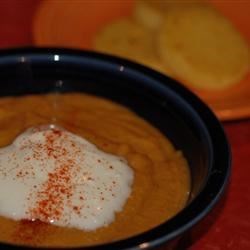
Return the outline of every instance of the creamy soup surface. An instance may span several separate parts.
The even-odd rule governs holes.
[[[176,150],[168,139],[155,128],[147,122],[128,109],[112,102],[101,98],[84,94],[71,93],[59,95],[34,95],[18,97],[6,97],[0,99],[0,148],[11,145],[18,136],[31,127],[38,127],[45,124],[55,124],[70,132],[87,140],[105,153],[124,158],[133,171],[133,181],[130,194],[121,211],[116,213],[114,221],[109,224],[93,230],[82,230],[72,227],[57,226],[39,221],[15,220],[0,216],[0,241],[35,246],[78,246],[98,244],[118,240],[132,236],[150,229],[172,217],[185,206],[189,196],[190,186],[190,175],[187,163],[181,152]]]

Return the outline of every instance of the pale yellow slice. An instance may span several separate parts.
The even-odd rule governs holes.
[[[157,56],[155,52],[156,50],[154,42],[152,33],[146,28],[141,26],[129,19],[124,18],[113,22],[105,27],[97,35],[94,44],[94,49],[98,51],[108,53],[129,59],[145,65],[166,74],[171,75],[171,73],[167,65],[163,65],[160,60]]]
[[[135,20],[140,24],[150,29],[155,30],[159,28],[168,10],[173,7],[183,6],[190,5],[194,3],[200,2],[203,0],[136,0],[133,15]]]
[[[136,21],[140,24],[150,29],[157,29],[161,23],[163,18],[163,14],[165,9],[165,4],[163,0],[159,1],[141,0],[136,0],[135,3],[134,13],[133,14]]]
[[[249,49],[247,43],[229,21],[212,7],[205,5],[192,5],[192,6],[180,8],[172,8],[165,17],[165,19],[158,34],[158,44],[159,54],[164,62],[170,67],[177,77],[194,86],[199,88],[214,89],[222,89],[230,86],[240,81],[245,76],[249,69]]]

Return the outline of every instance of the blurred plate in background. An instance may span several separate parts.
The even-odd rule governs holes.
[[[48,46],[63,47],[83,49],[93,49],[93,40],[97,32],[109,23],[124,16],[128,16],[132,14],[134,2],[133,0],[106,0],[102,1],[98,0],[70,1],[66,0],[46,0],[41,2],[34,17],[33,28],[33,37],[35,45],[40,46]],[[219,118],[224,121],[229,120],[241,119],[250,117],[250,73],[240,82],[227,89],[210,91],[197,89],[187,86],[209,105]],[[236,27],[246,39],[250,47],[250,1],[230,1],[210,0],[209,2],[231,20]]]

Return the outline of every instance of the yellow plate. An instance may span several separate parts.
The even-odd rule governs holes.
[[[33,36],[35,45],[42,46],[58,46],[72,48],[91,49],[96,32],[108,23],[123,16],[127,16],[131,14],[133,9],[133,0],[106,0],[102,1],[98,0],[71,1],[65,0],[46,0],[41,2],[34,17],[33,28]],[[250,72],[241,82],[227,89],[219,91],[203,91],[187,86],[209,105],[219,118],[224,121],[229,120],[241,119],[250,117]],[[246,39],[250,45],[250,1],[232,1],[210,0],[210,2],[233,22],[236,27]]]

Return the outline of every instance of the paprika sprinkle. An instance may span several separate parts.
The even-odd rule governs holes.
[[[0,202],[4,202],[5,206],[1,208],[0,215],[19,220],[40,221],[44,223],[50,223],[59,226],[76,228],[89,231],[107,225],[113,221],[115,213],[121,210],[131,192],[131,186],[133,179],[133,172],[123,159],[119,157],[101,151],[97,147],[86,140],[63,129],[55,126],[40,126],[42,127],[31,128],[18,136],[12,144],[4,148],[0,149],[0,171],[4,173],[5,178],[0,178],[0,186],[5,185],[5,189],[15,189],[14,193],[18,193],[18,199],[15,195],[6,200],[0,194]]]

